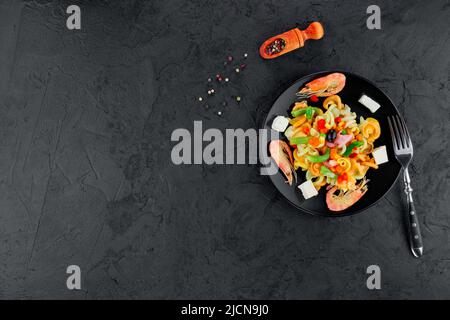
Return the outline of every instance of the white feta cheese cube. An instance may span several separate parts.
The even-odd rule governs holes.
[[[379,165],[385,163],[389,161],[388,158],[386,147],[387,146],[381,146],[379,147],[374,149],[372,153],[374,159],[376,164]]]
[[[289,124],[289,119],[283,116],[276,116],[272,123],[272,129],[279,132],[284,132],[288,126]]]
[[[369,109],[372,113],[374,113],[380,108],[380,104],[375,101],[371,98],[365,95],[362,95],[359,100],[359,102]]]
[[[311,180],[308,180],[306,181],[298,186],[298,187],[301,191],[304,198],[307,199],[308,199],[317,195],[318,195],[318,191],[317,190],[314,186]]]

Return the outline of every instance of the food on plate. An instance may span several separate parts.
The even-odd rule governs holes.
[[[264,42],[261,46],[259,51],[262,58],[267,59],[272,59],[289,52],[304,46],[305,42],[310,39],[317,40],[323,38],[324,32],[322,25],[318,22],[313,22],[305,30],[301,30],[297,28],[292,29],[286,32],[276,36],[270,38]]]
[[[316,189],[311,180],[308,180],[306,181],[298,186],[298,187],[301,191],[304,198],[307,199],[308,199],[317,195],[318,193],[317,189]]]
[[[372,113],[374,113],[381,107],[380,104],[375,101],[371,98],[366,95],[363,94],[358,101],[363,105],[369,109]]]
[[[379,123],[376,119],[372,118],[369,117],[360,124],[360,130],[363,137],[367,139],[368,142],[372,142],[380,137],[381,132]]]
[[[286,182],[292,185],[294,180],[296,180],[296,173],[293,166],[293,161],[294,163],[293,156],[291,150],[287,144],[287,143],[281,140],[272,140],[269,145],[269,151],[271,156],[277,165],[283,173],[287,180]]]
[[[312,106],[305,100],[295,103],[291,113],[290,125],[284,133],[293,149],[294,169],[300,169],[306,172],[306,179],[312,183],[317,190],[326,185],[328,186],[327,201],[328,208],[333,211],[339,211],[344,210],[352,205],[364,195],[367,189],[367,181],[364,177],[370,168],[378,169],[378,165],[371,156],[373,149],[374,141],[380,136],[381,130],[377,119],[360,117],[358,123],[356,114],[336,95],[330,95],[322,103],[323,108]]]
[[[337,95],[331,95],[326,98],[323,103],[323,107],[326,109],[328,109],[329,106],[334,104],[338,109],[342,109],[342,105],[341,98]]]
[[[356,185],[356,187],[354,190],[345,192],[341,190],[339,190],[337,186],[332,187],[326,194],[326,201],[328,208],[332,211],[341,211],[346,209],[351,206],[355,203],[368,191],[367,182],[369,181],[364,178]],[[336,196],[336,191],[339,193]]]
[[[327,97],[335,95],[341,91],[345,87],[346,78],[344,74],[340,73],[333,73],[328,75],[314,80],[306,84],[297,94],[299,99],[307,99],[313,97]],[[331,101],[327,101],[327,104],[333,102]]]
[[[388,161],[386,147],[374,147],[376,141],[381,135],[380,123],[374,118],[357,117],[356,113],[337,95],[345,86],[345,75],[338,73],[334,73],[309,82],[300,90],[298,96],[303,98],[296,102],[290,112],[290,116],[287,120],[289,124],[284,132],[289,144],[279,140],[272,141],[269,146],[271,156],[286,177],[288,183],[292,185],[296,170],[300,169],[306,172],[306,181],[298,186],[305,199],[315,196],[322,187],[326,187],[326,202],[330,211],[341,211],[347,209],[364,196],[368,189],[369,180],[365,177],[369,169],[377,169],[379,165]],[[325,98],[320,101],[319,97]]]
[[[381,146],[377,148],[376,148],[372,151],[372,155],[374,159],[376,164],[379,165],[385,163],[389,161],[388,158],[386,147],[387,146]]]
[[[289,119],[283,116],[276,116],[272,123],[272,129],[279,132],[284,132],[288,126],[289,124]]]

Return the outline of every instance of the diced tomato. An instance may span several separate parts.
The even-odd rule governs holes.
[[[319,119],[317,123],[317,124],[319,131],[320,129],[324,129],[325,127],[326,121],[323,119]]]
[[[358,154],[356,153],[352,153],[348,156],[351,158],[355,158]]]
[[[320,101],[319,100],[317,96],[316,95],[312,95],[310,98],[310,101],[315,103],[316,102]]]
[[[342,174],[338,176],[338,183],[341,183],[345,181],[348,181],[348,178],[347,173],[343,172],[345,173],[342,173]]]

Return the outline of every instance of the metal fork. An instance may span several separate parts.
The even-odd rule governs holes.
[[[408,167],[413,157],[413,147],[411,139],[405,123],[401,117],[397,115],[398,116],[388,117],[388,121],[392,138],[394,149],[394,153],[396,158],[403,168],[404,190],[407,196],[408,210],[408,226],[410,247],[413,254],[417,258],[423,255],[423,246],[421,234],[416,211],[412,196],[413,189],[411,188]]]

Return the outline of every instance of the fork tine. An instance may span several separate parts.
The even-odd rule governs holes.
[[[395,117],[392,117],[392,121],[398,145],[398,148],[399,150],[404,148],[403,142],[402,139],[402,133],[401,133],[398,125],[396,121]]]
[[[404,126],[402,125],[401,116],[398,116],[397,114],[397,122],[401,136],[402,141],[404,148],[408,148],[408,143],[407,134],[404,129]]]
[[[407,140],[407,135],[404,129],[404,126],[402,125],[402,121],[399,115],[396,115],[396,121],[398,125],[404,147],[406,148],[408,147]]]
[[[398,147],[396,139],[396,135],[395,135],[391,119],[392,118],[388,117],[388,122],[390,130],[393,143],[394,149],[394,150],[398,150]]]
[[[400,135],[399,139],[401,140],[403,147],[403,148],[407,148],[406,134],[405,133],[403,129],[403,127],[401,123],[400,117],[397,114],[395,117],[396,124],[397,122],[397,127],[399,131]]]
[[[401,123],[403,128],[403,130],[405,133],[405,137],[407,145],[408,148],[412,148],[412,142],[411,137],[408,130],[405,122],[403,118],[399,117]]]

